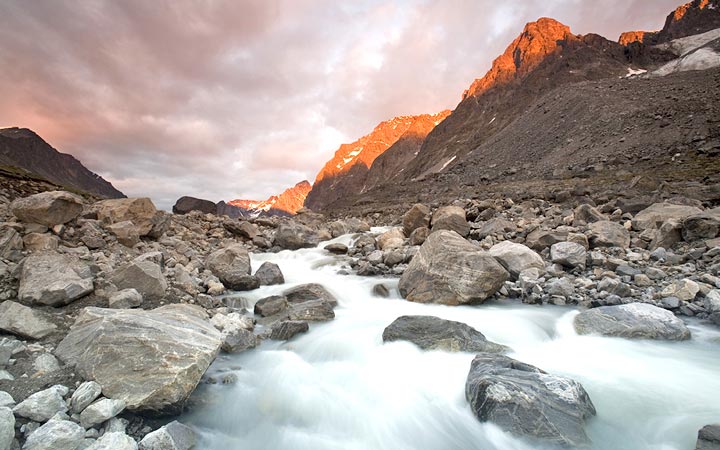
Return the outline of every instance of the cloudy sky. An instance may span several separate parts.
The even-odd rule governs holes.
[[[58,150],[72,154],[129,196],[150,196],[161,208],[168,208],[183,194],[216,200],[240,198],[263,199],[305,178],[311,181],[340,143],[350,142],[371,131],[377,123],[397,115],[432,113],[457,105],[463,90],[484,73],[527,22],[545,16],[556,18],[580,34],[595,32],[616,40],[621,31],[661,28],[665,17],[682,0],[402,0],[398,1],[270,0],[138,0],[106,1],[0,0],[0,125],[32,128]]]

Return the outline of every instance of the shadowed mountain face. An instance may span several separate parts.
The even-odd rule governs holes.
[[[292,187],[287,189],[277,196],[272,196],[265,201],[245,200],[240,199],[229,201],[227,204],[240,209],[244,216],[263,215],[270,216],[277,215],[284,216],[296,214],[298,210],[302,208],[306,198],[312,187],[307,180],[303,180]]]
[[[451,112],[444,111],[434,115],[402,116],[381,123],[369,134],[350,144],[342,144],[331,160],[327,162],[317,176],[314,184],[304,204],[311,209],[321,209],[344,196],[358,194],[377,185],[389,176],[395,175],[419,151],[419,145],[428,133]],[[384,156],[382,165],[371,172],[371,167],[381,155]]]
[[[108,182],[82,165],[80,161],[70,155],[58,152],[34,132],[28,129],[14,128],[0,129],[0,164],[5,165],[19,167],[59,185],[86,192],[93,195],[106,198],[117,198],[126,197],[123,193],[116,189]]]
[[[654,45],[668,42],[672,40],[706,32],[720,27],[720,0],[694,0],[679,7],[667,16],[663,29],[659,31],[632,31],[621,34],[619,41],[621,45],[629,45],[636,42],[648,45]]]

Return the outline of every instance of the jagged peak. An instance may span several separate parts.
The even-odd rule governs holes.
[[[654,45],[664,43],[674,39],[702,33],[720,27],[720,0],[693,0],[678,7],[667,16],[663,28],[658,31],[630,31],[622,33],[618,41],[622,45],[626,46],[635,43]]]

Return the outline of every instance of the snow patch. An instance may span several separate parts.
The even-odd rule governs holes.
[[[444,164],[440,169],[439,171],[441,171],[443,170],[451,163],[456,159],[456,156],[454,156],[451,158],[446,162]]]
[[[673,73],[697,70],[704,70],[720,66],[720,54],[709,48],[701,48],[679,59],[670,62],[653,72],[654,75],[665,76]]]

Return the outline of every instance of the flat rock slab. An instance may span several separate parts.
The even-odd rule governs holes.
[[[83,200],[79,196],[63,191],[49,191],[18,199],[11,203],[10,210],[21,222],[42,224],[48,227],[66,223],[78,217],[83,212]]]
[[[503,352],[509,350],[508,347],[488,341],[482,333],[464,323],[447,320],[432,316],[401,316],[391,323],[383,332],[383,342],[402,341],[411,342],[424,350],[441,350],[455,352]]]
[[[41,305],[56,306],[66,305],[79,298],[92,293],[94,289],[93,276],[89,266],[74,257],[53,252],[33,253],[24,260],[19,286],[18,297],[23,302]]]
[[[24,338],[33,339],[40,339],[52,333],[57,329],[56,325],[52,323],[49,316],[44,313],[12,301],[8,300],[0,303],[0,330],[14,334]]]
[[[169,413],[178,412],[184,402],[197,385],[203,375],[218,353],[223,342],[223,336],[207,319],[207,315],[201,308],[189,305],[178,304],[161,307],[150,311],[138,310],[118,310],[90,307],[82,312],[66,337],[58,346],[55,352],[65,363],[75,365],[78,372],[83,378],[98,382],[102,387],[103,394],[111,398],[124,401],[128,410],[155,413]]]
[[[575,330],[580,334],[597,334],[609,336],[632,338],[676,340],[685,340],[690,338],[691,334],[684,322],[669,311],[649,304],[639,303],[632,303],[624,305],[604,306],[584,311],[576,316],[574,320]]]
[[[593,403],[581,384],[569,378],[551,375],[534,366],[498,354],[480,353],[473,359],[466,382],[465,391],[467,400],[473,412],[479,420],[492,422],[504,430],[516,435],[536,438],[551,444],[566,446],[586,446],[590,441],[584,429],[585,421],[596,414]]]

